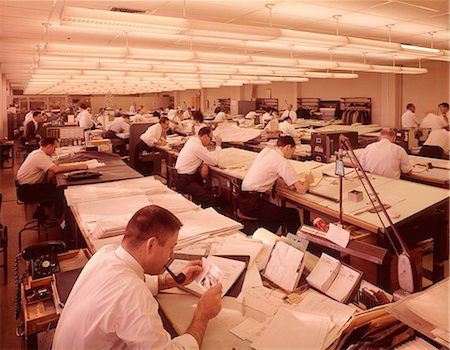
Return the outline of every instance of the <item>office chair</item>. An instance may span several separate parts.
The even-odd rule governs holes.
[[[423,145],[419,152],[419,155],[435,158],[440,158],[442,157],[444,153],[443,149],[439,146]]]
[[[48,240],[48,233],[51,228],[60,228],[59,221],[57,218],[51,218],[45,215],[45,208],[46,204],[50,202],[48,198],[43,198],[39,200],[30,201],[30,200],[21,196],[18,190],[18,183],[16,179],[16,184],[17,204],[25,204],[25,213],[26,211],[27,205],[36,204],[38,205],[38,207],[33,215],[33,219],[25,224],[23,228],[19,232],[18,238],[19,242],[19,251],[21,251],[22,245],[22,233],[26,231],[38,231],[38,237],[41,237],[41,232],[45,232],[46,240]]]

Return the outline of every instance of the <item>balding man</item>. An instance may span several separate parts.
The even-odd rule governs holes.
[[[396,135],[394,131],[390,129],[383,129],[380,134],[379,141],[369,144],[364,150],[360,158],[360,161],[363,169],[372,173],[383,176],[398,179],[400,178],[401,173],[409,173],[413,167],[409,161],[406,151],[400,146],[395,143]]]
[[[102,248],[91,258],[83,269],[74,286],[65,305],[56,330],[52,348],[56,350],[61,349],[123,349],[127,348],[142,349],[198,349],[201,344],[208,322],[218,314],[221,308],[221,283],[207,290],[199,300],[192,320],[185,333],[172,339],[163,327],[162,321],[158,313],[158,304],[154,297],[161,290],[171,288],[178,284],[169,274],[162,274],[166,264],[171,260],[182,224],[177,217],[165,209],[152,205],[140,209],[129,221],[121,245],[116,249],[109,245]],[[183,271],[186,277],[184,285],[191,283],[202,270],[201,261],[194,261],[187,264]]]

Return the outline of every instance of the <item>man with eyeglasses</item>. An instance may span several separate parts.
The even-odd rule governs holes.
[[[222,141],[220,137],[215,136],[216,147],[214,152],[209,152],[206,147],[211,141],[213,136],[210,127],[204,127],[199,130],[198,135],[190,138],[186,143],[180,152],[175,167],[178,174],[175,184],[178,191],[182,193],[191,195],[194,202],[205,207],[216,206],[218,203],[211,190],[207,189],[203,186],[203,178],[206,178],[208,173],[208,165],[213,166],[217,166],[220,154]]]

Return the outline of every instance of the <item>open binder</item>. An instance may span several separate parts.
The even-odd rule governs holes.
[[[301,277],[304,268],[305,258],[305,254],[308,242],[299,238],[295,235],[289,234],[285,239],[284,237],[275,242],[272,249],[267,263],[262,276],[264,277],[282,289],[287,292],[291,292],[296,289]]]
[[[322,253],[318,263],[306,278],[306,279],[310,286],[322,292],[332,298],[343,303],[347,303],[355,293],[359,285],[362,278],[362,272],[357,270],[350,266],[341,262],[325,253]]]

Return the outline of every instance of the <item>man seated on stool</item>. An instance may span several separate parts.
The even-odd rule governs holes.
[[[400,178],[401,173],[409,173],[413,167],[410,162],[406,151],[400,146],[395,143],[396,135],[395,131],[388,129],[383,129],[380,134],[379,141],[368,145],[363,151],[359,160],[364,170],[375,174],[396,179]]]
[[[25,128],[24,135],[26,142],[34,142],[38,143],[41,138],[42,138],[41,134],[43,130],[42,129],[42,125],[43,119],[44,117],[40,111],[37,111],[33,112],[33,118],[26,124]]]
[[[62,202],[63,204],[62,192],[58,191],[54,182],[54,174],[76,170],[84,170],[88,168],[86,164],[70,165],[56,165],[51,158],[55,151],[57,144],[55,138],[51,137],[40,139],[40,148],[30,153],[18,170],[16,180],[18,184],[17,191],[17,196],[19,200],[26,202],[40,202],[46,200],[55,202],[55,214],[58,218],[62,213]],[[43,206],[35,214],[35,216],[43,214]]]
[[[141,171],[143,170],[143,165],[140,160],[140,154],[144,151],[153,151],[155,146],[161,145],[161,146],[166,144],[166,133],[169,128],[169,119],[166,117],[161,117],[158,123],[151,126],[141,135],[139,140],[135,147],[134,159],[134,163],[136,167],[136,170]],[[150,174],[153,170],[153,164],[151,164]]]
[[[288,160],[294,152],[296,147],[294,139],[289,136],[279,136],[277,143],[277,148],[267,147],[260,152],[251,166],[242,184],[242,190],[237,199],[237,205],[239,209],[244,215],[260,219],[261,225],[272,232],[276,233],[282,224],[286,225],[288,232],[295,234],[300,226],[300,220],[298,211],[293,208],[280,207],[262,199],[262,195],[273,187],[277,179],[281,177],[290,188],[300,193],[305,193],[314,179],[312,175],[307,175],[304,183],[299,180],[299,177],[291,163]]]
[[[172,339],[165,329],[158,313],[158,304],[153,295],[164,289],[175,287],[177,283],[168,273],[162,274],[165,266],[172,257],[182,223],[179,219],[167,210],[157,206],[152,205],[143,208],[136,212],[127,225],[121,245],[117,249],[109,245],[103,247],[91,258],[83,269],[70,294],[58,323],[53,342],[52,349],[123,349],[127,348],[144,349],[199,349],[209,321],[217,315],[221,308],[221,283],[208,289],[198,301],[192,320],[185,333]],[[201,260],[189,262],[182,271],[186,277],[183,285],[189,284],[202,270]]]
[[[115,118],[115,119],[110,125],[108,129],[104,134],[104,138],[113,139],[119,138],[116,134],[120,133],[124,133],[129,135],[130,129],[130,116],[126,114],[124,114],[120,116],[122,117]]]
[[[203,178],[206,178],[208,174],[208,165],[215,166],[218,164],[222,141],[220,137],[215,136],[216,148],[214,152],[209,152],[206,147],[211,141],[213,137],[212,130],[208,127],[203,127],[198,131],[198,136],[194,136],[189,139],[181,150],[178,156],[175,167],[178,174],[175,184],[178,192],[191,195],[194,202],[203,206],[201,207],[208,207],[218,205],[218,201],[210,190],[204,188],[203,183]]]

